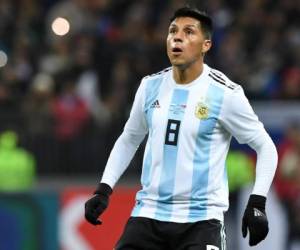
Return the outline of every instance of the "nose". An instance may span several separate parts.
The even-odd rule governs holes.
[[[174,37],[173,41],[174,39],[174,42],[182,42],[182,39],[179,37]]]
[[[173,38],[173,41],[176,42],[182,42],[183,41],[182,36],[182,32],[178,31],[178,33],[177,31]]]

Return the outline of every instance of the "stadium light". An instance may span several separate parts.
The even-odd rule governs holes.
[[[0,68],[5,66],[7,63],[8,59],[7,55],[4,51],[0,50]]]
[[[51,26],[54,33],[59,36],[63,36],[67,34],[69,32],[70,28],[70,24],[68,20],[64,18],[60,17],[58,17],[52,22],[52,26]]]

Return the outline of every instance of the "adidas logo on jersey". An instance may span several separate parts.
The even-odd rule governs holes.
[[[160,108],[160,105],[158,100],[156,100],[152,103],[151,108]]]
[[[255,208],[254,209],[254,216],[256,217],[260,217],[265,215],[259,210]]]

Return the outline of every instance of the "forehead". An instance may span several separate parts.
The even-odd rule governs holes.
[[[190,17],[178,17],[172,21],[170,25],[170,27],[173,26],[180,26],[178,27],[191,26],[199,27],[201,26],[200,21],[194,18]]]

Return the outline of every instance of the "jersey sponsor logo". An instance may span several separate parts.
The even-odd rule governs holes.
[[[160,108],[160,105],[158,100],[155,100],[151,105],[150,109],[151,108]]]
[[[181,104],[171,103],[169,109],[169,111],[173,113],[174,115],[178,115],[182,113],[184,113],[185,107],[186,109],[186,104]]]
[[[199,119],[207,119],[209,114],[209,108],[207,104],[203,102],[198,102],[195,108],[195,116]]]

